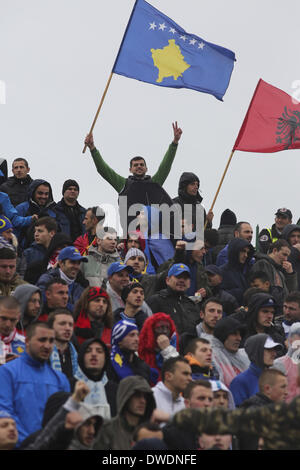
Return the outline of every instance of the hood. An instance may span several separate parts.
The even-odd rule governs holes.
[[[34,193],[36,189],[39,185],[43,184],[49,187],[49,199],[47,205],[46,204],[47,207],[54,202],[52,188],[50,183],[43,179],[35,179],[37,180],[33,180],[29,186],[28,191],[28,199],[29,201],[32,200]]]
[[[178,196],[183,199],[187,202],[195,202],[197,201],[201,203],[203,199],[201,195],[199,194],[199,190],[196,196],[191,196],[186,193],[186,189],[187,185],[195,181],[199,182],[199,188],[200,186],[200,181],[198,177],[194,173],[190,172],[183,172],[179,180],[178,192]]]
[[[259,310],[268,300],[272,300],[274,302],[274,306],[275,310],[274,316],[276,316],[278,308],[274,297],[267,293],[261,292],[262,293],[253,294],[250,299],[248,306],[247,319],[247,323],[250,328],[254,328],[255,329],[256,322]]]
[[[225,225],[228,226],[232,226],[234,227],[237,223],[237,219],[235,213],[229,209],[225,209],[221,215],[220,222],[220,227]]]
[[[88,250],[88,255],[91,255],[96,257],[97,258],[97,262],[102,263],[106,263],[118,261],[120,258],[120,256],[117,250],[115,252],[111,253],[102,253],[98,251],[97,247],[93,246],[90,246]]]
[[[82,417],[83,418],[83,422],[75,429],[75,435],[77,438],[78,434],[77,435],[78,431],[84,422],[90,418],[95,417],[97,418],[97,422],[95,427],[96,429],[96,434],[97,434],[100,428],[103,423],[103,418],[101,414],[102,407],[101,406],[93,405],[83,402],[82,401],[79,408],[77,411]]]
[[[123,413],[126,405],[129,399],[133,396],[135,392],[143,392],[147,394],[147,405],[145,414],[143,418],[143,422],[149,420],[151,416],[153,411],[156,407],[155,401],[152,390],[150,386],[146,380],[142,376],[137,375],[133,376],[129,376],[121,380],[118,387],[116,400],[117,404],[117,412],[119,415]]]
[[[281,238],[287,240],[285,241],[289,241],[288,239],[291,233],[295,230],[296,230],[300,231],[300,225],[294,224],[289,224],[285,226],[281,235]]]
[[[44,410],[42,422],[42,427],[44,428],[51,419],[59,410],[61,406],[63,406],[68,399],[71,395],[71,393],[63,391],[58,391],[60,392],[56,392],[49,397],[46,403]]]
[[[38,292],[41,294],[41,290],[37,286],[30,284],[25,284],[18,286],[14,291],[12,295],[14,297],[19,301],[21,308],[21,314],[20,321],[22,324],[22,321],[24,317],[27,305],[28,302],[33,293]],[[40,310],[37,316],[37,318],[40,314],[42,309],[42,301],[41,304]]]
[[[83,373],[85,374],[87,378],[93,381],[97,382],[101,380],[110,362],[110,358],[109,353],[107,347],[103,341],[100,339],[92,338],[88,340],[83,342],[80,347],[78,353],[78,364]],[[88,371],[84,365],[84,356],[89,345],[94,342],[98,342],[103,348],[105,352],[105,363],[103,368],[100,374],[96,377],[91,375]]]
[[[249,263],[254,253],[254,249],[252,245],[247,241],[243,239],[239,238],[234,238],[229,242],[228,247],[228,265],[235,268],[239,267],[240,268],[244,266]],[[239,261],[239,254],[242,249],[247,248],[245,247],[249,247],[250,249],[245,265],[241,264]]]
[[[72,246],[73,244],[71,238],[66,233],[60,232],[55,234],[52,238],[48,248],[47,251],[48,256],[50,256],[57,250],[62,248],[66,246]]]
[[[265,368],[264,363],[264,346],[266,341],[268,337],[268,335],[263,333],[259,333],[249,337],[245,342],[244,348],[251,362],[260,368],[263,369]]]
[[[228,316],[230,317],[225,317],[221,319],[217,322],[215,327],[214,329],[213,336],[219,340],[223,345],[226,339],[229,335],[234,333],[238,330],[243,338],[246,332],[246,326],[241,323],[237,320]]]

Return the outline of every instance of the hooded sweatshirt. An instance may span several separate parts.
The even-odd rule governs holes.
[[[20,320],[17,326],[18,331],[24,335],[25,325],[27,326],[38,318],[41,312],[42,308],[42,300],[39,312],[37,313],[36,317],[32,318],[26,316],[27,305],[32,295],[37,292],[41,294],[41,290],[37,286],[29,284],[25,284],[17,287],[13,293],[12,296],[16,298],[20,305],[21,311]],[[24,325],[24,323],[26,317],[26,321]]]
[[[236,407],[238,406],[244,401],[259,392],[258,380],[265,367],[264,362],[264,346],[268,336],[267,334],[261,333],[260,334],[256,334],[248,338],[245,343],[245,350],[251,362],[249,368],[234,378],[231,383],[229,388],[233,395]]]
[[[80,425],[75,428],[74,432],[74,436],[67,450],[91,450],[92,446],[87,446],[80,442],[79,435],[78,435],[80,428],[87,420],[91,418],[96,417],[96,421],[95,428],[96,434],[100,429],[103,423],[103,419],[101,406],[93,405],[89,405],[83,402],[80,406],[78,410],[83,419],[83,421]]]
[[[145,422],[149,420],[156,406],[152,391],[146,380],[140,376],[129,376],[122,380],[119,385],[117,395],[117,416],[103,424],[100,434],[97,437],[93,448],[96,450],[130,450],[131,448],[133,436],[136,427],[129,424],[126,419],[125,414],[126,406],[131,397],[137,392],[142,392],[146,394],[146,399],[147,403],[144,415],[140,419],[140,423]]]
[[[99,339],[92,338],[81,344],[78,354],[78,368],[75,377],[74,387],[77,380],[82,380],[87,384],[90,390],[89,394],[85,398],[84,403],[91,405],[97,405],[101,411],[101,416],[108,419],[116,414],[116,398],[117,384],[109,380],[107,376],[107,370],[110,366],[110,359],[108,350],[104,342]],[[84,363],[84,358],[87,350],[90,345],[96,342],[100,344],[105,352],[105,362],[103,367],[99,374],[95,376],[86,367]]]

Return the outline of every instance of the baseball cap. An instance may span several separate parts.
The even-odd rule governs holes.
[[[218,266],[212,264],[210,265],[205,266],[205,271],[213,274],[217,274],[221,276],[222,276],[222,272]]]
[[[127,265],[122,262],[115,262],[111,264],[108,269],[107,272],[108,277],[109,277],[116,273],[126,269],[129,273],[133,272],[133,268],[132,267]]]
[[[276,308],[277,306],[277,305],[275,301],[272,297],[268,297],[270,298],[266,298],[266,299],[260,306],[260,308],[265,307],[272,307]]]
[[[279,215],[287,217],[291,219],[292,219],[292,214],[290,210],[286,208],[279,208],[275,214],[275,215]]]
[[[278,348],[279,346],[282,350],[283,349],[283,345],[279,343],[275,342],[274,341],[270,336],[268,336],[264,345],[264,349],[271,349],[276,347]]]
[[[79,261],[88,262],[88,261],[87,257],[82,256],[77,248],[73,246],[69,246],[64,248],[60,251],[60,252],[58,256],[58,260],[61,261],[68,259],[70,260]]]
[[[187,265],[180,263],[179,263],[172,265],[168,272],[168,277],[173,276],[178,276],[184,272],[186,272],[190,275],[189,276],[191,275],[190,270]]]

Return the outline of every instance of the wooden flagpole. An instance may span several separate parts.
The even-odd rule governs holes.
[[[94,119],[90,130],[88,134],[92,133],[97,120],[99,114],[105,98],[107,92],[113,75],[113,72],[111,72],[108,80],[103,94],[99,105]],[[86,144],[83,149],[82,153],[85,153],[87,146]]]
[[[226,166],[224,171],[220,182],[215,196],[213,202],[209,211],[209,212],[212,211],[219,193],[223,182],[228,169],[230,164],[235,150],[232,150],[232,151],[229,158]],[[204,228],[205,229],[207,225],[207,220],[206,220]]]

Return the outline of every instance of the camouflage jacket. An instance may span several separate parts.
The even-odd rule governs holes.
[[[300,395],[290,403],[273,404],[268,406],[258,407],[246,409],[238,409],[231,411],[225,410],[220,408],[211,410],[193,409],[186,409],[177,413],[173,419],[173,424],[181,430],[192,430],[198,435],[204,432],[208,434],[237,434],[241,432],[245,432],[263,438],[264,442],[264,449],[269,450],[293,450],[300,449]]]

